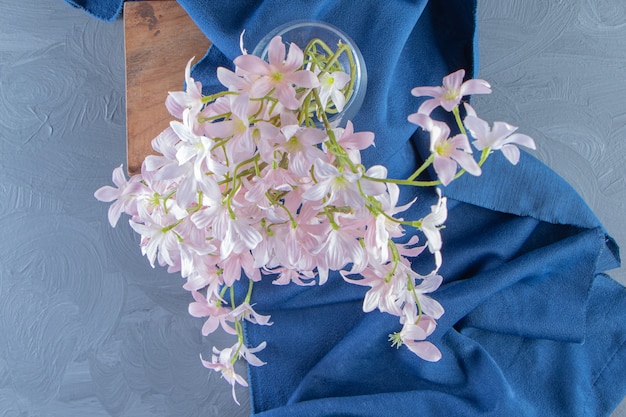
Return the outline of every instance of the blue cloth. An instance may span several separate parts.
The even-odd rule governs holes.
[[[268,346],[261,356],[269,363],[262,367],[248,369],[254,415],[269,417],[304,416],[562,416],[609,414],[626,392],[623,380],[626,368],[625,331],[626,291],[600,272],[618,265],[617,249],[593,214],[571,188],[545,166],[524,153],[521,163],[513,168],[499,155],[490,160],[482,178],[464,178],[443,190],[449,198],[449,218],[444,234],[444,284],[435,295],[447,310],[431,339],[442,349],[443,359],[437,363],[423,362],[407,350],[389,347],[388,334],[400,329],[397,318],[379,313],[362,313],[361,306],[364,289],[346,284],[337,276],[320,288],[276,287],[266,282],[255,287],[256,310],[273,316],[273,327],[247,326],[247,342],[254,346],[266,339]],[[327,21],[347,32],[361,48],[369,74],[368,92],[362,110],[354,120],[355,129],[376,132],[376,147],[363,154],[365,164],[382,163],[390,168],[390,176],[407,176],[427,154],[428,139],[406,122],[406,116],[417,109],[419,102],[408,94],[417,85],[439,85],[442,76],[459,68],[476,72],[475,2],[465,0],[361,2],[290,2],[288,8],[267,0],[253,9],[245,2],[210,5],[198,0],[178,0],[215,45],[194,72],[210,93],[222,88],[214,77],[216,65],[228,65],[239,52],[238,35],[245,29],[248,49],[275,26],[304,17]],[[420,191],[421,204],[404,217],[419,218],[434,200],[433,191]]]
[[[97,19],[110,22],[116,20],[122,11],[124,0],[65,0],[66,3],[75,8],[81,9]]]
[[[375,312],[364,314],[360,308],[365,289],[345,283],[336,275],[323,286],[310,288],[272,286],[269,280],[256,285],[253,298],[258,312],[272,315],[273,326],[246,326],[246,339],[253,347],[265,340],[269,345],[259,356],[269,364],[249,370],[253,415],[261,417],[314,416],[607,416],[626,393],[626,290],[602,272],[619,265],[618,248],[588,207],[566,182],[537,160],[525,153],[515,168],[499,155],[494,155],[485,166],[482,178],[465,176],[442,190],[449,199],[449,219],[443,232],[444,284],[433,296],[447,309],[431,339],[442,351],[444,357],[437,363],[424,362],[407,350],[389,347],[388,334],[401,329],[396,317]],[[344,30],[361,48],[368,70],[368,92],[361,111],[354,120],[355,130],[376,132],[376,147],[364,152],[364,163],[388,165],[392,177],[408,176],[428,154],[428,139],[405,119],[422,102],[408,94],[412,86],[440,84],[442,76],[462,67],[475,75],[477,68],[475,41],[476,2],[471,0],[293,1],[265,0],[254,5],[246,1],[212,2],[200,0],[178,0],[214,44],[192,74],[204,84],[206,94],[222,88],[215,77],[216,66],[232,66],[232,61],[239,53],[239,34],[246,28],[246,46],[250,51],[269,30],[291,20],[306,18],[326,21]],[[420,218],[436,197],[433,190],[404,190],[407,200],[417,195],[420,200],[405,217]],[[120,1],[91,3],[116,4]]]

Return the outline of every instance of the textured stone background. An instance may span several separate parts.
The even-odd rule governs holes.
[[[228,387],[200,366],[197,354],[208,351],[209,343],[200,337],[200,321],[187,316],[188,295],[180,289],[181,281],[159,269],[153,270],[139,253],[137,238],[123,220],[114,230],[106,222],[106,206],[94,200],[93,191],[110,182],[111,170],[125,159],[123,34],[121,21],[106,25],[56,0],[0,1],[0,231],[0,417],[147,416],[247,416],[246,390],[238,391],[243,407],[233,407]],[[625,207],[626,103],[626,4],[621,0],[480,0],[481,77],[491,80],[496,93],[487,99],[477,97],[475,105],[487,120],[506,120],[533,136],[540,147],[536,155],[568,180],[581,193],[622,247],[626,247]],[[613,271],[612,276],[626,284],[626,268]],[[626,416],[626,401],[612,416]]]

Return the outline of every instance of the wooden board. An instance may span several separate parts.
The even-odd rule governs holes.
[[[184,71],[187,61],[195,56],[197,61],[204,56],[210,44],[208,40],[178,3],[171,0],[124,2],[124,21],[126,72],[127,159],[127,169],[130,175],[140,172],[142,162],[146,156],[154,152],[151,146],[152,139],[165,129],[173,118],[166,109],[164,103],[169,91],[178,91],[182,89],[184,81]]]

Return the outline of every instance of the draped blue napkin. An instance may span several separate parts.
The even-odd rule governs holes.
[[[602,272],[619,266],[618,248],[588,207],[566,182],[525,152],[515,168],[498,154],[489,159],[480,178],[465,176],[441,190],[448,197],[449,217],[443,233],[444,284],[433,296],[447,309],[430,340],[440,348],[444,357],[437,363],[424,362],[406,349],[391,348],[387,334],[401,330],[396,317],[376,312],[363,314],[361,304],[365,289],[344,283],[339,276],[332,276],[324,286],[310,288],[273,286],[268,280],[254,287],[255,311],[272,316],[274,326],[246,326],[246,338],[251,347],[267,340],[268,346],[259,355],[268,365],[248,369],[253,415],[261,417],[316,416],[607,416],[626,393],[626,290]],[[361,111],[353,120],[356,130],[376,132],[376,147],[364,152],[364,165],[385,164],[392,178],[410,174],[428,154],[428,138],[405,120],[422,102],[408,93],[413,86],[439,85],[443,76],[460,68],[476,74],[476,0],[296,1],[265,0],[254,5],[247,1],[212,2],[200,0],[178,0],[214,45],[195,68],[193,76],[204,84],[206,94],[222,89],[215,76],[217,66],[232,67],[232,61],[239,53],[239,36],[245,28],[245,45],[250,51],[268,31],[288,21],[306,18],[329,22],[346,32],[360,47],[368,69],[368,92]],[[404,189],[406,201],[418,195],[418,202],[404,218],[421,218],[436,198],[433,190]],[[103,14],[94,4],[107,5],[106,10],[114,10],[119,1],[90,1],[90,13]],[[428,270],[429,265],[416,264],[416,269]]]

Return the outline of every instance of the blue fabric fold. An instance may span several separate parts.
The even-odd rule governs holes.
[[[124,0],[63,0],[68,4],[73,7],[84,11],[97,19],[109,22],[116,20],[122,11]]]
[[[613,366],[622,370],[626,359],[624,344],[626,334],[620,323],[625,316],[626,292],[623,287],[596,271],[596,263],[605,241],[605,234],[601,227],[586,228],[550,223],[527,216],[519,216],[451,200],[449,218],[444,234],[444,265],[441,272],[447,281],[434,295],[447,309],[431,339],[442,350],[443,358],[438,364],[420,361],[409,351],[390,347],[386,336],[400,328],[395,317],[375,312],[366,314],[360,309],[364,290],[345,283],[336,275],[323,287],[278,289],[266,283],[255,287],[256,310],[273,315],[273,327],[248,326],[246,337],[252,346],[266,339],[269,345],[263,353],[268,365],[250,369],[250,382],[256,416],[411,416],[415,415],[516,416],[608,415],[624,395],[623,373],[607,374]],[[435,197],[424,193],[419,196],[425,202],[431,202]],[[417,264],[418,269],[430,266]]]
[[[489,159],[480,178],[465,176],[441,190],[449,199],[449,218],[443,232],[444,284],[433,296],[447,309],[431,339],[444,354],[438,363],[423,362],[407,349],[392,349],[386,337],[400,328],[396,317],[376,312],[365,314],[362,309],[363,288],[345,283],[338,275],[332,275],[325,285],[311,288],[273,286],[268,279],[254,286],[255,311],[272,316],[273,326],[246,326],[246,340],[251,347],[267,340],[267,348],[258,354],[268,365],[248,368],[253,415],[261,417],[314,416],[607,416],[626,394],[626,290],[602,272],[619,266],[619,250],[587,205],[563,179],[525,152],[515,168],[498,154]],[[413,172],[428,155],[428,137],[405,120],[422,102],[408,93],[417,85],[439,85],[443,76],[462,67],[475,76],[477,71],[476,24],[476,1],[468,0],[296,1],[265,0],[254,5],[242,0],[225,2],[178,0],[214,45],[194,69],[193,76],[204,84],[205,94],[222,89],[214,73],[218,66],[232,67],[232,60],[240,54],[239,36],[245,28],[245,46],[250,51],[268,31],[286,22],[304,18],[325,21],[342,29],[359,45],[368,69],[368,90],[363,107],[353,121],[356,130],[376,132],[376,146],[363,153],[364,165],[383,164],[389,168],[389,177],[403,177]],[[437,197],[433,190],[404,189],[404,199],[419,198],[404,218],[421,218]],[[415,265],[416,270],[431,270],[426,258]]]

